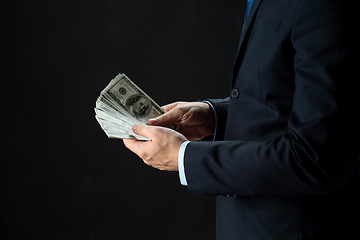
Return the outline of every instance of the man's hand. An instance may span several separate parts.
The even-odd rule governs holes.
[[[134,125],[132,129],[134,133],[146,137],[150,139],[149,141],[140,141],[129,139],[124,139],[123,141],[126,147],[139,156],[144,162],[144,163],[160,170],[174,171],[178,171],[178,155],[180,147],[183,142],[187,140],[184,136],[177,132],[171,129],[162,127],[155,126],[139,125]]]
[[[177,102],[161,107],[165,110],[165,114],[153,119],[149,119],[148,122],[149,125],[160,126],[166,126],[174,122],[180,128],[176,129],[191,141],[196,141],[208,136],[214,134],[215,125],[215,121],[214,114],[209,104],[201,102]]]

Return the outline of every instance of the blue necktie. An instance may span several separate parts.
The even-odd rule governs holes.
[[[252,4],[253,0],[247,0],[246,14],[246,18],[247,18]]]

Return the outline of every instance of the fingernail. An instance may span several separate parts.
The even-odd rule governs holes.
[[[132,130],[135,132],[138,127],[138,125],[136,124],[132,126]]]
[[[150,118],[152,119],[148,119],[148,123],[156,123],[157,121],[157,119],[155,118]]]

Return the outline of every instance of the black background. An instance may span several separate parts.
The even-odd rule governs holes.
[[[208,98],[222,98],[228,95],[232,64],[235,54],[242,24],[245,2],[240,0],[213,1],[199,0],[167,1],[163,0],[105,1],[67,1],[13,1],[4,8],[3,33],[5,60],[2,84],[3,128],[2,134],[1,189],[3,202],[1,211],[2,239],[211,239],[215,239],[215,200],[211,197],[203,197],[190,195],[186,188],[180,185],[177,172],[162,172],[147,166],[135,155],[126,149],[121,140],[108,139],[94,118],[95,101],[102,89],[119,73],[125,73],[156,101],[161,105],[180,100],[192,101]]]

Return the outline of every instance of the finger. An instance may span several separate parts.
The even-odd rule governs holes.
[[[165,126],[169,124],[178,122],[182,117],[183,113],[179,109],[175,108],[155,118],[150,119],[146,122],[150,125]]]
[[[135,140],[129,139],[124,139],[123,141],[126,147],[131,151],[140,157],[147,165],[148,163],[149,162],[145,162],[148,158],[147,152],[148,146],[148,142]]]
[[[176,107],[179,103],[180,102],[176,102],[174,103],[168,104],[161,107],[165,112],[167,112],[171,110]]]
[[[132,126],[132,131],[137,134],[141,136],[147,137],[147,138],[151,139],[151,128],[153,127],[141,124],[136,124]]]
[[[143,142],[131,139],[123,139],[123,142],[126,147],[130,150],[136,154],[138,154],[138,151],[140,144]]]

